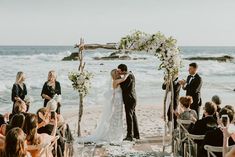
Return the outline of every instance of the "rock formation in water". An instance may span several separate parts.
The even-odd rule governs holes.
[[[101,48],[104,49],[116,50],[116,43],[108,43],[106,44],[85,44],[84,47],[85,49],[90,50]]]
[[[191,57],[185,58],[183,59],[190,60],[207,60],[205,61],[209,60],[223,62],[230,62],[234,60],[234,57],[226,55],[219,57]]]
[[[107,56],[99,57],[95,57],[92,59],[97,60],[144,60],[147,58],[143,57],[132,57],[130,56],[130,52],[126,51],[128,52],[124,52],[116,51]],[[63,58],[62,60],[65,61],[78,60],[78,54],[79,53],[75,52],[73,53],[72,53],[68,56]]]

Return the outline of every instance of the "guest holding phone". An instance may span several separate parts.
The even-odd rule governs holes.
[[[27,94],[27,89],[25,83],[24,83],[26,78],[24,73],[21,71],[19,72],[18,72],[16,76],[16,80],[12,88],[12,92],[11,96],[13,103],[13,107],[12,112],[14,115],[14,105],[16,101],[24,101],[25,97]],[[27,106],[27,111],[29,108],[29,106]]]
[[[230,124],[233,120],[234,119],[234,115],[232,111],[229,109],[224,107],[224,108],[221,109],[219,113],[219,122],[218,120],[219,125],[218,128],[217,128],[206,133],[204,140],[204,145],[216,146],[221,147],[223,146],[224,139],[224,135],[223,130],[228,128]],[[230,136],[226,137],[226,143],[230,146],[235,144],[234,140]],[[222,157],[222,153],[215,153],[217,157]],[[229,128],[228,130],[230,130]]]
[[[61,88],[60,84],[56,79],[56,72],[54,70],[50,70],[52,71],[49,71],[48,75],[48,79],[44,84],[43,88],[42,89],[41,95],[44,100],[44,107],[46,107],[48,102],[57,94],[57,95],[61,95]],[[60,110],[61,104],[59,103],[58,102],[56,111],[59,115],[60,114]]]

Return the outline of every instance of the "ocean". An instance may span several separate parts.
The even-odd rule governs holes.
[[[48,70],[55,70],[58,76],[57,79],[61,84],[62,90],[62,109],[74,108],[78,108],[78,93],[74,91],[68,78],[68,73],[77,69],[78,67],[78,61],[61,61],[63,57],[70,55],[70,53],[76,51],[72,46],[0,46],[0,113],[6,112],[10,112],[12,108],[11,95],[11,88],[15,81],[15,76],[18,71],[23,71],[26,75],[26,84],[28,89],[28,93],[34,100],[29,110],[33,112],[43,106],[43,101],[40,95],[44,83],[47,79]],[[108,90],[110,79],[110,71],[115,68],[121,63],[127,64],[128,68],[135,74],[136,80],[136,88],[138,101],[138,105],[163,105],[163,100],[164,92],[161,88],[163,81],[163,71],[157,70],[160,62],[153,55],[142,52],[136,52],[130,55],[137,57],[144,57],[148,59],[144,60],[125,60],[121,61],[113,60],[105,61],[92,59],[96,57],[106,56],[114,51],[110,50],[98,49],[96,50],[89,50],[85,51],[85,58],[86,65],[85,69],[93,73],[92,85],[89,94],[85,99],[85,105],[103,105],[99,102],[104,102],[104,100],[110,98],[104,97],[104,93]],[[196,61],[199,65],[199,73],[203,79],[202,94],[203,103],[210,100],[213,95],[219,95],[221,98],[224,105],[230,104],[235,105],[235,92],[233,91],[235,88],[235,62],[200,61]],[[182,58],[188,57],[207,56],[220,56],[227,55],[235,57],[235,47],[180,47],[182,55]],[[188,64],[194,61],[183,60],[183,67],[181,68],[180,77],[186,79],[187,75]],[[185,91],[181,90],[181,95],[185,95]]]

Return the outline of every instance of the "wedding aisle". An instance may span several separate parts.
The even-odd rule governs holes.
[[[85,145],[79,146],[75,142],[75,149],[79,150],[80,153],[83,152],[84,156],[90,154],[94,153],[94,156],[99,157],[106,157],[111,156],[120,157],[124,156],[137,157],[143,157],[147,156],[160,157],[168,154],[161,154],[162,148],[162,141],[163,129],[164,123],[162,117],[162,105],[138,105],[137,108],[137,114],[139,125],[139,127],[141,138],[142,139],[134,142],[123,142],[121,146],[109,145]],[[84,116],[82,122],[82,135],[85,136],[90,134],[95,128],[102,110],[102,106],[86,106],[84,110]],[[75,130],[77,121],[77,111],[74,109],[69,109],[64,111],[63,115],[65,115],[65,120],[70,124],[71,130]],[[126,124],[124,124],[124,135],[126,131]],[[124,119],[125,122],[125,116]]]
[[[97,157],[141,157],[158,157],[169,156],[169,154],[167,153],[162,153],[162,138],[163,137],[159,136],[148,137],[144,138],[139,141],[133,142],[122,142],[124,143],[120,146],[113,146],[107,145],[109,146],[96,147],[95,149],[94,156]]]

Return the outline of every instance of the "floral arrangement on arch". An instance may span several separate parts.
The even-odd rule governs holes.
[[[73,88],[81,94],[82,94],[84,98],[88,93],[89,89],[90,89],[91,85],[90,81],[93,76],[92,73],[91,73],[87,71],[82,71],[84,72],[70,72],[68,76],[69,79],[72,83]]]
[[[177,40],[172,38],[172,37],[167,38],[166,36],[159,32],[155,34],[148,34],[140,31],[136,31],[131,34],[124,37],[123,37],[117,45],[118,50],[127,50],[146,51],[150,53],[153,53],[161,62],[158,69],[161,70],[163,68],[164,72],[166,79],[168,75],[173,75],[178,72],[180,67],[181,67],[181,58],[179,49],[177,46]]]

